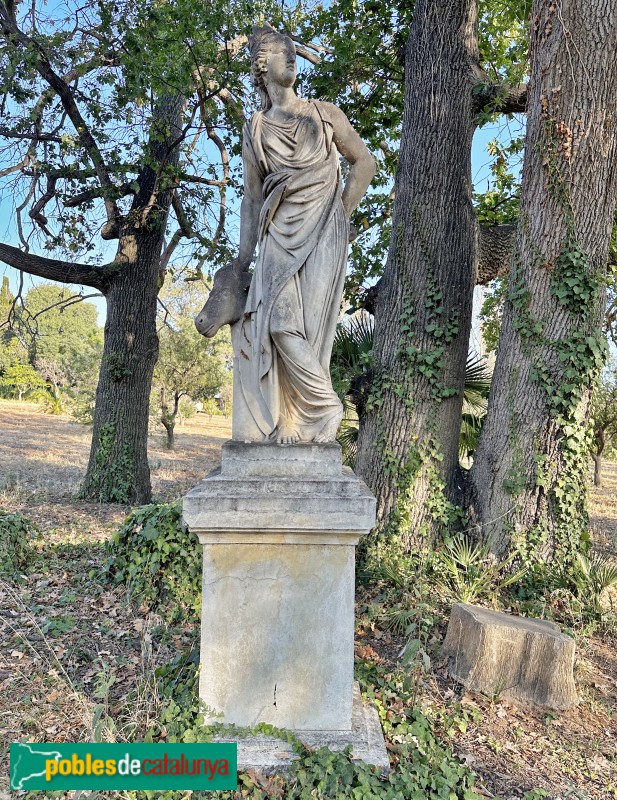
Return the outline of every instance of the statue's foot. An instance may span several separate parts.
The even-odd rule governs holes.
[[[294,429],[287,427],[283,427],[279,429],[276,440],[277,444],[290,445],[296,444],[300,438],[299,433]]]
[[[337,431],[343,416],[343,411],[341,407],[341,410],[332,415],[326,422],[320,432],[314,437],[313,441],[316,443],[326,443],[335,441]]]

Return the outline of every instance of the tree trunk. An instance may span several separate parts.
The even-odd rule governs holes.
[[[604,312],[607,253],[615,205],[617,167],[617,0],[584,3],[571,0],[535,0],[531,18],[531,76],[520,216],[489,406],[471,473],[473,505],[484,536],[492,541],[494,552],[501,554],[513,543],[521,547],[524,559],[537,557],[569,559],[578,548],[586,527],[585,494],[590,437],[587,422],[590,391],[605,356],[601,324]]]
[[[107,308],[104,349],[97,390],[91,450],[88,467],[80,496],[104,502],[149,503],[151,498],[150,471],[147,458],[147,438],[150,394],[153,371],[158,355],[158,338],[156,330],[156,311],[160,274],[160,263],[167,215],[174,189],[164,183],[165,167],[177,165],[184,98],[178,95],[162,97],[155,110],[149,147],[149,156],[139,178],[139,188],[127,217],[122,223],[116,261],[119,269],[106,290]]]
[[[472,94],[474,67],[478,62],[475,0],[458,0],[445,5],[429,0],[417,0],[406,50],[405,112],[396,179],[392,240],[375,312],[374,377],[364,422],[360,429],[357,469],[378,497],[378,525],[403,532],[407,546],[433,534],[449,518],[451,506],[443,496],[456,503],[460,490],[458,452],[463,389],[477,255],[477,227],[471,203],[471,144],[474,128]]]
[[[175,444],[175,438],[174,434],[176,418],[179,404],[179,397],[176,392],[174,402],[174,410],[170,414],[166,398],[165,390],[162,386],[160,393],[161,422],[165,428],[167,436],[166,441],[166,449],[170,450],[174,450]]]
[[[106,293],[107,307],[104,347],[97,389],[90,459],[80,495],[105,502],[146,503],[150,501],[150,473],[147,456],[147,441],[150,389],[153,371],[158,355],[158,338],[156,330],[156,301],[158,290],[158,272],[162,238],[160,234],[141,234],[128,233],[121,239],[119,248],[126,260],[122,271]]]
[[[602,454],[605,448],[605,434],[604,429],[600,426],[596,424],[595,433],[595,440],[592,455],[594,462],[594,486],[601,487],[602,483],[601,469],[602,465]]]
[[[602,463],[602,457],[600,453],[596,453],[592,455],[594,463],[594,486],[600,488],[602,487],[602,477],[601,473]]]

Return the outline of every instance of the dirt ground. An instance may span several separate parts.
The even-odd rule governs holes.
[[[160,708],[152,676],[154,667],[165,662],[194,639],[194,631],[176,630],[172,638],[160,635],[162,621],[153,615],[131,607],[121,587],[113,588],[96,580],[105,557],[102,546],[126,515],[127,507],[77,502],[73,499],[87,463],[91,431],[67,417],[48,417],[35,405],[0,400],[0,509],[22,512],[42,530],[41,569],[14,582],[0,580],[0,799],[8,787],[8,743],[15,740],[62,741],[122,740],[132,726],[146,726]],[[477,773],[479,791],[487,797],[538,799],[591,798],[601,800],[617,797],[617,632],[604,629],[591,635],[574,620],[570,631],[577,639],[576,679],[581,701],[577,708],[561,715],[524,711],[506,703],[465,693],[448,680],[445,665],[436,659],[423,685],[424,701],[453,722],[444,729],[458,755]],[[198,416],[179,426],[175,452],[166,451],[164,429],[150,436],[149,449],[155,498],[166,501],[180,497],[219,463],[221,444],[230,437],[230,420]],[[617,553],[617,464],[606,463],[603,488],[590,492],[591,527],[596,545],[605,551]],[[401,644],[388,634],[373,629],[358,632],[358,649],[385,661]],[[116,719],[116,730],[100,726],[101,708]],[[141,693],[128,712],[122,699],[139,685]],[[541,788],[546,794],[527,794]]]

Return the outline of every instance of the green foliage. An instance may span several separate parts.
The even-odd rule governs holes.
[[[351,0],[344,0],[331,5],[323,4],[312,9],[312,13],[301,23],[298,32],[303,40],[325,42],[327,48],[321,54],[321,63],[314,68],[301,74],[299,83],[302,93],[334,102],[344,111],[355,128],[374,154],[379,155],[377,162],[378,171],[370,190],[352,216],[351,221],[359,236],[351,244],[346,289],[347,297],[355,298],[364,280],[380,276],[391,237],[392,184],[396,167],[403,112],[403,66],[399,55],[407,40],[413,5],[400,0],[389,4],[373,2],[356,3]]]
[[[604,591],[617,585],[617,561],[613,558],[606,555],[595,553],[586,554],[578,552],[572,564],[564,569],[556,581],[556,585],[572,591],[581,603],[592,619],[602,620],[603,612],[601,598]]]
[[[333,386],[344,406],[344,416],[337,434],[337,441],[341,444],[344,463],[354,469],[355,464],[359,427],[359,417],[366,403],[371,377],[371,358],[373,343],[373,319],[365,312],[356,314],[343,322],[338,324],[334,341],[330,367]]]
[[[593,445],[593,450],[596,455],[602,455],[606,448],[609,454],[617,443],[617,371],[613,362],[612,368],[603,372],[600,384],[595,388],[592,400],[593,434],[594,438]]]
[[[171,396],[176,392],[186,393],[194,400],[213,398],[223,386],[231,382],[230,364],[232,357],[229,328],[222,329],[213,339],[206,339],[197,332],[191,316],[188,316],[177,323],[175,328],[164,327],[159,334],[160,343],[159,356],[154,375],[154,386],[164,388]]]
[[[25,517],[18,513],[10,513],[0,509],[0,575],[11,578],[17,573],[24,570],[32,560],[35,552],[32,545],[40,536],[38,529]]]
[[[479,316],[483,337],[487,353],[496,352],[499,339],[504,304],[507,293],[507,277],[498,277],[488,288],[485,293],[483,302]]]
[[[517,552],[511,553],[509,557],[499,563],[491,556],[490,543],[476,543],[463,535],[459,535],[445,544],[444,548],[437,553],[437,562],[446,574],[442,586],[455,600],[468,603],[478,599],[484,599],[517,582],[523,578],[526,572],[526,567],[513,572],[511,568],[512,563],[518,556]]]
[[[167,427],[174,428],[177,410],[182,397],[189,397],[194,401],[203,401],[205,414],[213,415],[222,413],[214,397],[225,394],[226,387],[231,387],[233,354],[229,327],[225,326],[212,338],[207,338],[198,333],[193,320],[203,303],[206,295],[205,287],[201,284],[191,283],[188,287],[171,284],[163,288],[162,298],[165,314],[160,314],[159,355],[154,373],[152,406],[156,406],[159,418],[164,419]]]
[[[518,173],[524,142],[524,137],[515,137],[505,144],[494,138],[487,146],[488,153],[493,157],[490,167],[490,187],[484,193],[474,193],[474,204],[478,220],[481,224],[490,225],[512,223],[517,221],[519,209],[519,177]]]
[[[75,300],[69,291],[49,284],[39,284],[29,290],[22,305],[17,305],[10,322],[11,327],[3,330],[0,340],[0,373],[0,385],[5,385],[7,393],[21,395],[24,391],[35,389],[28,398],[43,403],[49,413],[58,414],[64,411],[66,404],[80,403],[85,395],[93,397],[96,384],[96,374],[102,350],[102,329],[97,326],[97,310],[92,304]],[[6,303],[0,309],[0,324],[8,325],[8,307]]]
[[[333,347],[330,368],[333,386],[341,401],[354,392],[370,370],[371,358],[373,343],[373,318],[365,312],[353,316],[337,325]]]
[[[4,388],[13,396],[21,400],[23,395],[33,389],[44,387],[46,384],[44,380],[30,364],[13,364],[5,369],[3,374],[0,378],[0,387]]]
[[[528,0],[480,0],[478,8],[478,32],[481,62],[491,79],[506,82],[510,85],[515,85],[525,80],[528,72],[528,25],[529,5]]]
[[[186,620],[195,621],[199,618],[201,602],[201,549],[195,536],[181,526],[181,508],[179,503],[143,506],[134,510],[115,534],[108,546],[109,557],[106,564],[106,572],[117,583],[124,583],[135,601],[155,610],[170,621]]]
[[[292,732],[261,724],[251,730],[223,725],[203,726],[203,708],[196,696],[197,655],[195,650],[190,656],[180,655],[172,663],[156,670],[158,691],[163,700],[164,708],[160,718],[144,737],[146,741],[155,741],[163,734],[166,741],[209,741],[214,734],[241,737],[250,733],[263,733],[289,743],[298,756],[287,776],[264,779],[252,772],[238,775],[243,794],[257,800],[267,800],[276,784],[278,796],[298,800],[343,800],[348,797],[367,800],[480,800],[473,789],[474,777],[437,738],[430,719],[411,703],[414,688],[405,672],[390,672],[369,662],[358,663],[358,676],[365,695],[376,705],[396,765],[387,778],[365,763],[352,761],[350,748],[336,754],[325,747],[315,751],[305,748]],[[217,792],[208,796],[231,799],[237,795],[231,792]],[[173,800],[173,793],[155,793],[159,800]],[[130,795],[139,798],[155,797],[153,793],[140,792]]]
[[[92,366],[96,366],[102,350],[103,332],[98,325],[96,307],[91,303],[81,301],[75,302],[73,293],[65,288],[50,284],[42,283],[31,288],[25,296],[24,305],[20,310],[16,324],[28,346],[31,363],[35,364],[40,360],[53,362],[67,372],[67,382],[71,383],[80,377],[75,371],[83,368],[83,364],[75,364],[76,359],[86,359]]]
[[[330,369],[334,388],[346,407],[346,413],[336,437],[343,449],[345,463],[353,467],[357,448],[358,432],[358,418],[369,399],[372,378],[373,318],[366,313],[354,316],[338,325],[334,342]],[[467,357],[463,398],[463,413],[459,447],[461,458],[470,457],[476,448],[483,418],[486,413],[491,374],[485,361],[479,356],[471,354]],[[436,369],[439,359],[439,354],[430,353],[418,358],[418,370],[430,380],[437,375]],[[433,291],[427,301],[437,314],[440,310],[438,292]],[[441,336],[436,322],[430,322],[432,331]],[[356,406],[357,415],[350,412],[350,405]],[[406,350],[406,355],[415,350],[409,345]]]
[[[37,389],[31,392],[28,399],[43,404],[45,411],[53,415],[61,415],[64,411],[64,407],[62,395],[58,392],[55,392],[49,385],[48,387]]]
[[[203,413],[209,416],[221,416],[222,413],[215,399],[213,398],[206,398],[203,402]]]
[[[462,422],[459,440],[459,454],[461,458],[470,458],[476,449],[483,421],[487,410],[492,374],[485,360],[476,354],[469,354],[466,362],[465,381],[463,395]]]
[[[110,352],[103,356],[103,363],[108,372],[110,377],[113,382],[120,383],[131,375],[131,369],[127,362],[125,357],[122,353]]]

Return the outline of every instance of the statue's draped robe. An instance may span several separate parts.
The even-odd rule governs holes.
[[[349,230],[342,203],[338,152],[333,142],[333,130],[324,104],[307,101],[305,113],[284,123],[273,122],[262,112],[256,113],[243,131],[243,159],[263,180],[263,204],[259,220],[258,255],[244,315],[236,335],[236,353],[242,400],[252,419],[253,427],[266,439],[283,430],[296,431],[302,441],[311,441],[329,421],[340,413],[341,405],[331,385],[329,363],[343,288]]]

